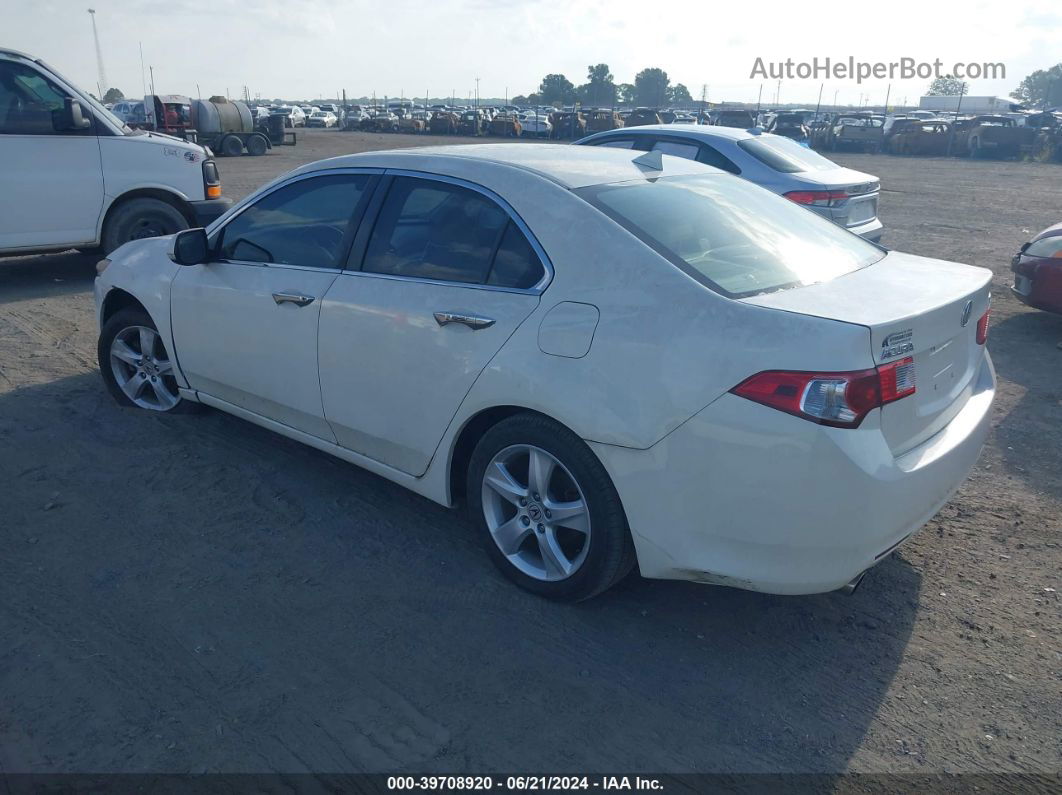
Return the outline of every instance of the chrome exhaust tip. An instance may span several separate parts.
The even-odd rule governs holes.
[[[862,572],[847,584],[840,589],[841,592],[847,595],[851,595],[854,593],[861,583],[866,574],[866,571]]]

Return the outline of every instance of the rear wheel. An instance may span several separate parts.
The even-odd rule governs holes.
[[[265,137],[259,134],[255,134],[248,138],[246,144],[247,153],[252,156],[261,156],[265,154],[268,148],[268,143]]]
[[[232,157],[237,157],[242,155],[243,151],[243,143],[238,136],[230,135],[223,138],[220,144],[220,151],[222,155]]]
[[[199,405],[183,399],[179,392],[172,360],[151,318],[141,309],[130,308],[119,311],[104,324],[98,343],[98,361],[105,384],[112,397],[121,405],[168,413],[185,413],[197,409]]]
[[[577,601],[593,597],[622,579],[634,566],[634,551],[620,499],[608,475],[589,447],[575,434],[552,420],[531,413],[512,416],[490,429],[477,444],[469,464],[467,502],[493,563],[510,579],[527,590],[552,599]]]
[[[111,211],[104,225],[102,240],[103,253],[109,254],[123,244],[132,240],[168,235],[189,228],[188,222],[182,213],[171,205],[161,200],[152,198],[135,198],[122,203]]]

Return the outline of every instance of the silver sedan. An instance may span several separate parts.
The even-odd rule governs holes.
[[[881,239],[884,228],[876,213],[881,184],[876,176],[845,168],[788,138],[764,133],[757,128],[745,129],[697,125],[649,125],[597,133],[575,142],[581,145],[617,147],[645,151],[655,151],[698,161],[738,175],[808,208],[861,236],[875,242]]]

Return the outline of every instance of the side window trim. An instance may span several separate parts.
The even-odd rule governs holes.
[[[361,221],[355,241],[343,272],[366,277],[418,282],[473,289],[507,292],[540,294],[548,287],[554,275],[554,269],[544,250],[529,228],[508,202],[489,189],[477,184],[457,178],[427,172],[399,169],[386,169]],[[484,196],[498,205],[508,216],[510,223],[514,223],[527,239],[545,271],[541,280],[530,288],[513,288],[484,284],[451,281],[369,272],[363,270],[366,251],[388,191],[395,178],[400,176],[429,181],[442,182],[471,190]],[[488,277],[508,224],[503,224],[500,234],[495,242],[490,265],[487,273]]]
[[[342,168],[338,169],[327,169],[301,174],[261,189],[246,197],[231,215],[224,218],[222,223],[208,229],[210,256],[215,255],[223,239],[225,229],[245,212],[267,196],[298,182],[323,176],[349,175],[370,175],[370,182],[348,221],[347,229],[336,258],[339,263],[345,262],[367,215],[367,210],[378,191],[379,184],[382,180],[383,168]],[[337,273],[342,272],[343,267],[328,267],[290,263],[274,263],[223,258],[219,258],[212,261],[255,267],[267,267]]]

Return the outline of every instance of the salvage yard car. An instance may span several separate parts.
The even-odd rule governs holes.
[[[665,154],[693,159],[738,175],[804,206],[867,239],[877,241],[882,237],[883,226],[877,215],[880,184],[877,177],[845,168],[788,138],[760,132],[757,128],[746,130],[725,127],[700,125],[693,128],[676,128],[672,124],[630,128],[592,135],[575,143],[584,145],[612,147],[661,152]]]
[[[577,601],[600,593],[637,565],[646,577],[686,579],[785,595],[849,588],[938,511],[968,475],[990,426],[995,377],[986,344],[991,271],[881,249],[754,184],[692,160],[606,147],[493,144],[361,153],[302,166],[248,197],[210,227],[126,245],[98,266],[99,364],[107,389],[120,404],[169,413],[210,405],[347,460],[444,505],[464,501],[493,563],[518,585],[543,596]]]
[[[868,116],[840,116],[828,129],[826,144],[827,148],[834,151],[851,149],[874,153],[880,152],[884,139],[884,123],[882,119]]]
[[[624,127],[624,121],[617,112],[610,110],[594,109],[588,114],[587,127],[587,132],[598,132],[607,131]]]
[[[942,121],[930,121],[912,120],[898,128],[888,140],[888,148],[891,153],[902,155],[946,155],[950,137],[950,123]]]
[[[6,255],[75,248],[111,252],[129,240],[168,234],[187,228],[206,225],[230,207],[232,201],[222,196],[217,167],[209,151],[198,144],[127,127],[89,95],[39,60],[12,50],[0,49],[0,160],[4,186],[0,193],[0,254]]]
[[[307,127],[329,128],[338,125],[338,119],[336,115],[329,111],[319,110],[311,113],[307,119],[306,124]]]
[[[1062,314],[1062,222],[1042,231],[1031,240],[1023,245],[1012,261],[1012,270],[1014,274],[1012,293],[1025,304],[1045,311]]]
[[[1030,128],[1017,125],[1014,119],[1001,115],[981,115],[966,119],[960,119],[954,122],[954,138],[951,153],[957,155],[968,155],[975,158],[989,156],[1004,159],[1019,156],[1025,144],[1031,146],[1035,137],[1035,131]]]

